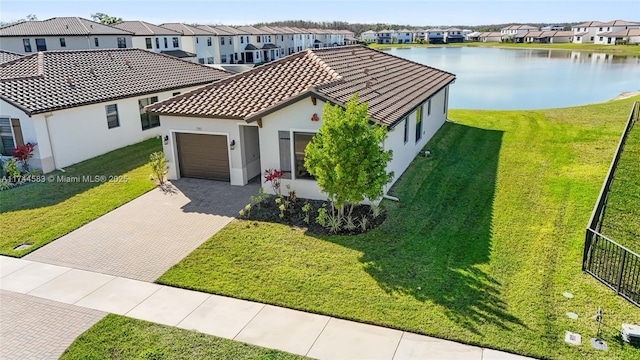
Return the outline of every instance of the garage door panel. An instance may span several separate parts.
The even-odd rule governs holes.
[[[180,173],[182,177],[189,177],[228,181],[230,180],[227,140],[226,136],[220,135],[193,134],[185,133],[178,133],[176,136]]]

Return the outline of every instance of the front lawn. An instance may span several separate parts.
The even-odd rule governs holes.
[[[609,359],[640,358],[640,350],[622,343],[618,334],[621,323],[640,323],[640,310],[580,270],[585,228],[633,100],[629,99],[582,107],[533,111],[490,111],[450,110],[450,120],[426,146],[432,157],[417,157],[391,191],[401,202],[384,201],[388,219],[377,229],[359,236],[314,236],[301,229],[273,223],[235,220],[158,279],[160,283],[268,303],[465,342],[536,357],[573,359],[594,358]],[[592,318],[599,305],[604,309],[603,335],[609,346],[607,353],[592,351],[588,338],[595,335],[597,324]],[[583,335],[582,346],[571,346],[562,342],[566,329]],[[566,312],[578,313],[578,320],[567,318]],[[563,297],[564,292],[571,292],[574,298]]]
[[[637,253],[640,253],[640,124],[636,122],[629,133],[614,176],[603,218],[601,233],[613,240]]]
[[[302,357],[280,351],[269,349],[225,339],[205,334],[110,314],[76,339],[60,358],[61,360],[84,359],[180,359],[188,360],[197,359],[302,359]]]
[[[20,257],[74,230],[154,188],[154,184],[149,180],[150,168],[147,164],[151,153],[157,151],[161,151],[161,141],[155,138],[134,145],[128,146],[66,168],[64,172],[58,171],[45,175],[45,182],[32,183],[0,193],[0,254]],[[15,247],[24,243],[33,245],[27,249],[16,252]],[[90,177],[98,182],[91,182],[82,176]],[[106,182],[96,176],[105,176]]]

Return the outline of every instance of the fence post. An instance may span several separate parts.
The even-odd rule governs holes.
[[[617,282],[617,295],[619,295],[621,289],[622,281],[623,274],[626,257],[627,252],[623,249],[621,249],[622,251],[621,260]]]

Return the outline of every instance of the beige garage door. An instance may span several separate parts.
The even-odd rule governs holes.
[[[180,176],[187,177],[226,181],[230,181],[227,139],[226,136],[220,135],[192,134],[186,133],[177,133],[176,136]]]

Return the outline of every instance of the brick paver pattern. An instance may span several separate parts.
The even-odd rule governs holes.
[[[77,337],[104,317],[106,313],[99,311],[62,303],[18,293],[0,290],[0,359],[7,360],[50,359],[57,359]]]
[[[174,182],[172,192],[166,192],[156,189],[126,204],[24,257],[25,259],[62,266],[91,271],[145,281],[153,281],[186,256],[232,220],[249,201],[250,195],[258,195],[259,184],[254,182],[244,186],[233,186],[229,183],[185,178]]]

